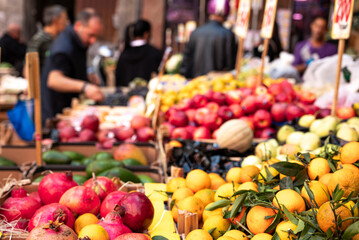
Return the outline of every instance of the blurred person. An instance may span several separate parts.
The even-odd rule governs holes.
[[[95,101],[103,101],[103,95],[98,86],[89,82],[87,73],[86,58],[87,50],[90,45],[94,44],[102,32],[103,28],[101,17],[96,13],[81,11],[77,16],[73,26],[68,26],[54,41],[50,48],[50,56],[46,59],[41,78],[42,110],[42,119],[44,124],[46,119],[53,117],[58,113],[62,112],[63,108],[71,106],[72,98],[78,97],[80,93],[84,93],[86,97]]]
[[[322,16],[316,16],[310,25],[311,37],[308,39],[298,43],[295,48],[294,52],[295,58],[293,65],[297,70],[301,74],[303,74],[309,64],[313,61],[330,56],[337,54],[337,46],[331,43],[328,43],[325,38],[327,31],[327,26],[328,22],[326,18]]]
[[[12,22],[7,26],[7,30],[1,38],[0,40],[1,54],[1,62],[5,62],[9,63],[21,74],[22,74],[23,62],[26,52],[26,46],[25,44],[21,42],[21,27],[19,24]]]
[[[150,45],[149,42],[151,34],[151,26],[149,22],[145,20],[140,19],[134,23],[130,24],[126,27],[125,34],[125,44],[124,49],[119,58],[116,69],[116,86],[128,86],[133,79],[137,77],[142,78],[148,81],[152,78],[152,73],[157,72],[160,63],[162,58],[162,54],[161,51]]]
[[[267,56],[268,56],[270,61],[272,61],[278,58],[279,58],[280,54],[281,53],[283,49],[282,48],[279,32],[279,28],[277,23],[278,22],[274,21],[273,32],[272,37],[269,41]],[[257,45],[254,49],[254,56],[261,58],[262,57],[262,53],[264,49],[263,38],[262,41],[258,47]]]
[[[43,16],[43,21],[44,25],[43,29],[40,29],[31,39],[28,43],[27,52],[39,52],[40,71],[43,68],[46,58],[49,54],[49,50],[50,46],[55,38],[65,29],[68,24],[68,17],[66,9],[60,5],[55,5],[45,8]]]
[[[229,5],[229,0],[210,0],[208,4],[209,21],[207,23],[193,31],[187,44],[184,52],[184,56],[180,72],[183,75],[188,78],[192,78],[209,73],[211,71],[227,71],[234,69],[236,57],[236,47],[237,49],[234,33],[222,26],[222,25],[229,13],[230,8]]]

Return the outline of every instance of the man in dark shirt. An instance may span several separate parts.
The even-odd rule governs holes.
[[[180,71],[181,74],[188,78],[191,78],[206,74],[211,71],[227,71],[233,69],[235,65],[236,53],[236,46],[234,33],[222,26],[222,24],[229,12],[229,0],[211,0],[208,4],[209,22],[193,31],[189,41],[184,52],[184,56],[182,65]]]
[[[16,23],[10,23],[7,28],[7,30],[0,40],[1,54],[1,62],[6,62],[11,64],[20,74],[22,73],[23,63],[26,51],[26,45],[22,43],[21,43],[20,39],[21,31],[21,27]]]
[[[42,110],[43,125],[47,118],[54,117],[57,113],[61,113],[63,108],[71,106],[72,97],[78,97],[80,93],[84,93],[87,98],[97,101],[103,100],[103,96],[99,87],[93,84],[89,83],[87,76],[86,55],[88,47],[95,43],[103,28],[102,22],[98,14],[85,11],[79,13],[73,26],[68,26],[56,39],[50,47],[50,55],[46,60],[41,78]]]
[[[44,13],[43,19],[44,27],[35,34],[28,43],[27,52],[39,52],[40,68],[42,70],[46,58],[49,54],[49,49],[51,44],[56,37],[65,29],[68,24],[68,18],[67,13],[65,8],[59,5],[56,5],[45,8]]]

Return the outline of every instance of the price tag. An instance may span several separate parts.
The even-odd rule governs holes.
[[[332,33],[331,35],[333,39],[348,39],[350,35],[350,33],[352,21],[354,2],[354,0],[336,0],[335,2],[334,13],[333,18]]]
[[[249,21],[251,6],[251,0],[241,0],[240,3],[237,14],[237,17],[235,31],[238,36],[243,39],[246,38],[248,29]]]
[[[261,37],[270,39],[272,36],[274,24],[276,13],[277,4],[277,0],[267,0],[266,3],[265,8],[262,25],[261,32]]]

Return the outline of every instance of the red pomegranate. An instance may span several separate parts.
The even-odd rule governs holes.
[[[128,234],[124,234],[114,239],[117,240],[147,240],[152,239],[147,235],[139,233],[126,233]]]
[[[28,236],[26,240],[77,240],[77,236],[76,234],[71,228],[64,224],[60,223],[57,221],[54,222],[50,221],[49,222],[36,227],[32,229]]]
[[[120,213],[119,207],[117,204],[116,206],[112,212],[108,213],[104,219],[97,224],[101,225],[105,229],[109,236],[109,240],[113,240],[117,237],[123,234],[128,233],[132,233],[132,231],[125,225],[123,223]]]
[[[101,202],[95,191],[88,187],[81,186],[77,186],[68,190],[64,193],[60,199],[59,203],[67,207],[73,212],[75,217],[76,217],[85,213],[91,213],[95,215],[97,215],[99,212]]]
[[[26,229],[28,221],[41,206],[39,202],[33,198],[27,195],[26,189],[21,188],[16,188],[12,190],[11,195],[8,199],[7,198],[1,207],[0,211],[0,215],[2,218],[6,218],[7,222],[11,222],[15,220],[22,219],[26,219],[20,223],[19,222],[19,227]]]
[[[87,180],[83,185],[83,186],[88,187],[94,190],[99,197],[101,201],[105,199],[106,196],[110,193],[114,191],[116,191],[117,188],[115,184],[110,178],[103,176],[98,176],[100,177],[95,177]]]
[[[90,114],[91,115],[86,115],[81,123],[81,128],[84,129],[89,129],[93,131],[93,132],[97,132],[99,128],[99,120],[97,116]]]
[[[138,232],[142,232],[149,227],[152,222],[154,214],[154,209],[151,201],[147,198],[145,194],[137,192],[133,192],[125,195],[118,203],[119,207],[119,211],[123,220],[124,224],[129,227],[133,231]]]
[[[115,206],[119,201],[119,200],[127,194],[126,192],[119,191],[116,191],[109,193],[102,202],[100,210],[100,213],[101,217],[104,217],[113,210]]]
[[[68,208],[57,203],[53,203],[44,206],[37,210],[31,219],[28,227],[29,231],[38,226],[49,222],[51,219],[51,221],[55,221],[57,220],[65,224],[71,228],[73,228],[75,220],[75,219],[72,213]]]
[[[39,202],[41,205],[41,201],[38,191],[34,192],[33,192],[28,195],[33,198]]]
[[[66,142],[70,139],[77,137],[77,133],[74,127],[70,126],[64,126],[63,128],[59,129],[59,135],[60,139],[62,142]]]
[[[64,173],[53,173],[49,174],[42,179],[39,185],[39,186],[38,190],[41,201],[43,204],[58,203],[60,199],[64,192],[73,187],[79,185],[73,180],[72,173],[73,172],[66,172]]]

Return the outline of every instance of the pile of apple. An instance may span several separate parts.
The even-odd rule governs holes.
[[[89,114],[84,117],[81,123],[81,129],[77,130],[73,125],[71,121],[67,120],[63,120],[59,121],[56,127],[59,132],[59,137],[61,142],[88,142],[97,141],[102,144],[106,146],[116,141],[135,142],[146,142],[154,140],[155,134],[154,130],[150,126],[151,122],[149,118],[139,115],[134,116],[129,122],[124,122],[119,126],[118,126],[113,129],[99,129],[100,122],[98,117],[93,114]]]
[[[286,80],[273,83],[268,86],[262,85],[250,87],[244,87],[224,93],[210,90],[204,95],[197,94],[192,99],[185,99],[176,105],[172,106],[165,114],[166,121],[162,125],[166,128],[172,139],[182,138],[183,139],[193,139],[195,140],[216,138],[216,130],[225,122],[231,119],[241,119],[245,121],[254,132],[254,137],[267,139],[276,135],[276,131],[274,126],[281,123],[294,120],[306,114],[315,114],[319,109],[313,104],[316,99],[315,95],[308,91],[295,91],[292,85]]]

